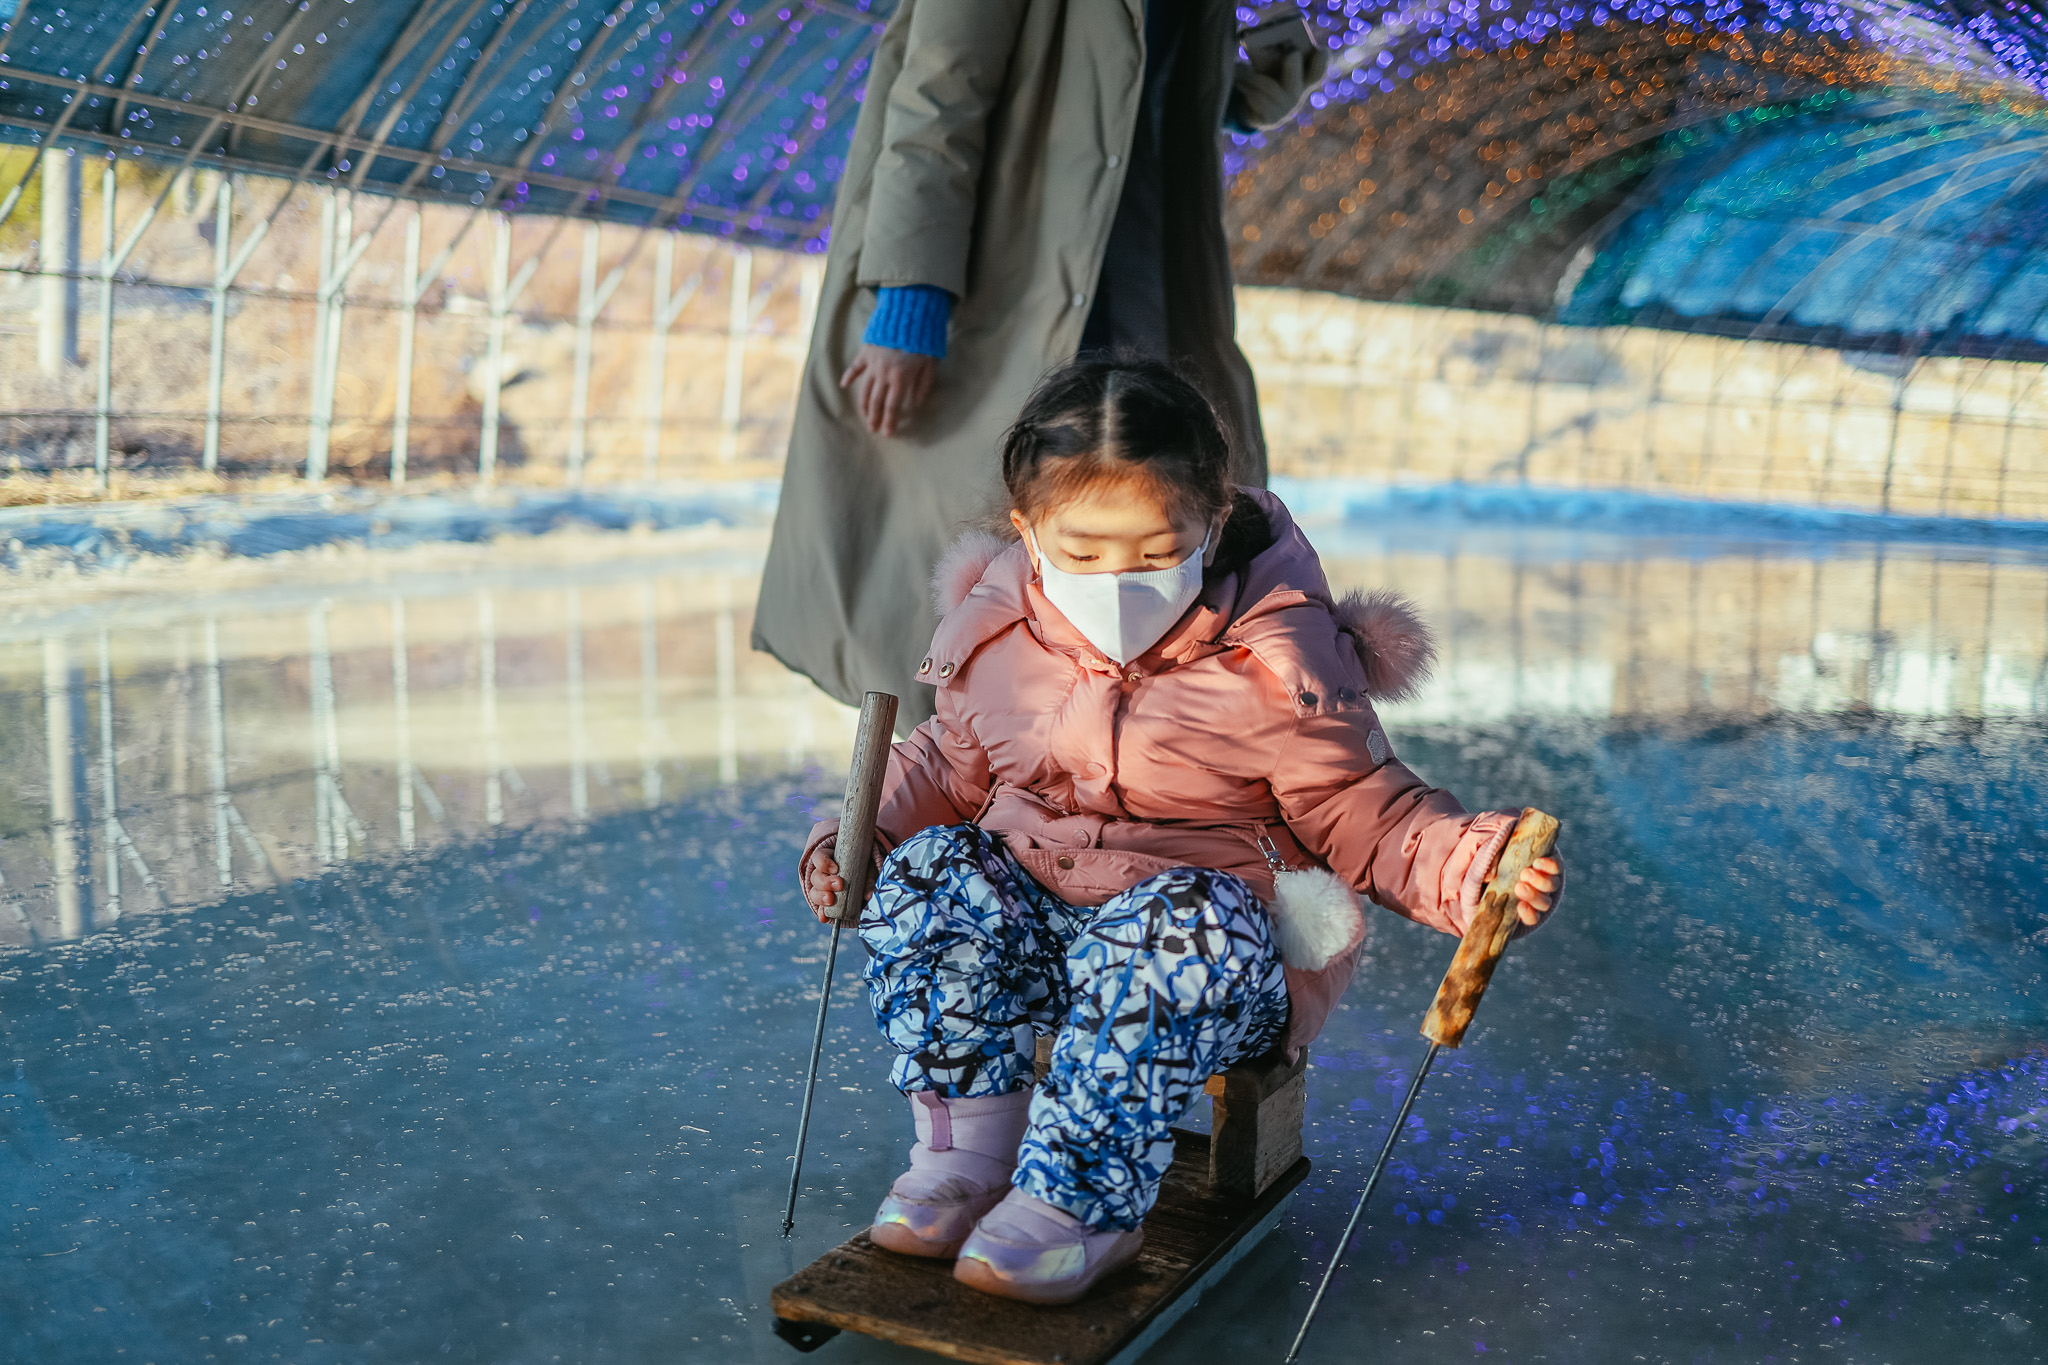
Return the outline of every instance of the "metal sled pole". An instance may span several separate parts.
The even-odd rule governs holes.
[[[868,692],[864,698],[834,854],[844,886],[837,898],[806,1081],[782,1233],[785,1238],[791,1236],[801,1177],[801,1166],[810,1121],[841,932],[846,925],[855,923],[865,902],[872,865],[874,828],[899,699],[890,693]]]
[[[1294,1363],[1361,1219],[1366,1203],[1381,1177],[1438,1051],[1443,1047],[1458,1048],[1518,922],[1514,889],[1527,866],[1552,852],[1560,825],[1556,818],[1526,807],[1504,851],[1420,1030],[1431,1041],[1391,1127],[1382,1150],[1357,1201],[1284,1362]]]

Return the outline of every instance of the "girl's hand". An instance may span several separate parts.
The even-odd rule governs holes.
[[[1562,869],[1557,857],[1552,856],[1534,860],[1522,874],[1515,887],[1518,919],[1523,926],[1532,927],[1538,924],[1542,916],[1550,911],[1555,903],[1555,894],[1563,883]]]
[[[857,409],[871,433],[892,437],[922,407],[936,383],[939,362],[932,357],[864,342],[839,384],[843,388],[854,387]]]
[[[822,923],[834,923],[838,917],[834,909],[838,893],[845,889],[845,882],[838,874],[838,865],[822,847],[813,858],[803,889],[805,897],[815,916]]]

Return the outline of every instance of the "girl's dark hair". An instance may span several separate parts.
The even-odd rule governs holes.
[[[1052,371],[1041,382],[1001,442],[1002,472],[1010,504],[1028,518],[1103,479],[1148,482],[1176,514],[1209,520],[1232,505],[1235,490],[1228,475],[1230,448],[1216,413],[1201,391],[1166,363],[1128,355],[1088,355]]]

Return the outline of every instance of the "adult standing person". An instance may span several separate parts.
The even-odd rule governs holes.
[[[1290,116],[1327,67],[1327,53],[1312,41],[1241,59],[1235,6],[1223,0],[902,0],[879,42],[835,206],[825,278],[799,399],[752,641],[851,705],[868,689],[896,692],[905,731],[931,714],[933,691],[916,674],[935,624],[928,591],[937,557],[1001,498],[997,442],[1042,374],[1086,347],[1123,348],[1180,364],[1208,393],[1233,440],[1235,482],[1263,486],[1267,467],[1251,371],[1234,341],[1234,298],[1224,231],[1219,129],[1272,127]]]

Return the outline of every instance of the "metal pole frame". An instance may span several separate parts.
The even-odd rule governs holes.
[[[108,922],[118,921],[121,913],[120,849],[121,830],[117,816],[118,800],[118,781],[114,751],[112,688],[108,631],[102,629],[98,635],[98,694],[102,816],[103,820],[104,900]]]
[[[331,458],[334,394],[338,376],[341,333],[347,282],[375,233],[389,215],[389,210],[358,240],[353,233],[353,195],[331,189],[322,205],[321,281],[315,301],[313,373],[308,436],[307,481],[316,484],[325,479]]]
[[[419,276],[422,218],[420,206],[415,204],[407,221],[401,291],[403,306],[401,310],[393,423],[390,481],[394,487],[403,487],[407,478],[409,451],[409,431],[418,310],[421,294]]]
[[[483,732],[485,755],[485,821],[488,826],[495,827],[503,822],[503,764],[497,713],[497,648],[494,601],[486,588],[479,591],[479,644],[480,719]]]
[[[113,328],[113,280],[151,226],[169,195],[175,177],[169,179],[125,239],[116,246],[117,158],[111,156],[104,165],[102,181],[102,258],[100,268],[100,344],[97,362],[98,377],[95,422],[95,468],[99,491],[104,495],[110,488],[110,440]]]
[[[482,425],[478,461],[478,477],[482,491],[489,491],[495,482],[501,410],[502,366],[505,317],[511,302],[508,276],[511,251],[511,224],[508,215],[499,212],[496,217],[492,256],[489,318],[482,398]]]
[[[480,215],[495,211],[501,199],[513,186],[524,182],[552,184],[556,178],[533,173],[530,164],[539,154],[548,127],[547,116],[559,94],[582,83],[637,0],[621,0],[600,26],[601,31],[583,47],[579,60],[563,80],[544,97],[540,118],[529,124],[522,153],[510,167],[485,166],[493,181],[489,192],[426,273],[430,279],[437,276]],[[518,0],[502,19],[490,43],[448,103],[427,144],[430,149],[442,130],[467,114],[469,101],[480,98],[484,88],[481,77],[531,0]],[[358,181],[367,176],[370,161],[381,155],[401,155],[414,162],[414,169],[396,191],[393,200],[410,194],[427,171],[441,164],[441,157],[433,153],[396,150],[379,138],[368,144],[371,154],[357,170]],[[559,215],[554,228],[508,290],[507,307],[519,297],[557,233],[570,219]],[[353,134],[338,137],[328,134],[321,147],[353,148],[359,145]],[[687,211],[655,196],[645,196],[652,205],[671,215]],[[561,112],[562,117],[591,91],[586,87],[570,95]],[[562,0],[549,23],[573,6],[576,0]],[[588,193],[587,184],[562,185],[581,196]],[[495,448],[495,430],[489,436]],[[243,119],[253,127],[258,121]]]
[[[43,162],[42,232],[38,245],[38,265],[40,269],[38,315],[38,366],[45,375],[56,377],[79,363],[78,346],[79,245],[82,176],[78,153],[67,148]],[[61,322],[52,346],[51,313],[56,312]],[[51,251],[52,242],[61,244],[56,252]]]
[[[123,90],[139,85],[145,67],[157,44],[162,40],[176,16],[180,0],[164,0],[157,8],[157,22],[152,26],[150,34],[136,50],[118,86]],[[125,95],[116,97],[108,122],[109,128],[118,131],[126,120],[129,102]]]
[[[567,457],[567,477],[571,487],[580,487],[583,481],[587,450],[588,392],[591,363],[592,332],[599,305],[596,299],[601,227],[596,221],[585,224],[579,273],[579,284],[574,351],[570,422],[570,442]]]
[[[469,0],[468,7],[444,29],[442,38],[417,66],[408,84],[392,99],[375,131],[369,151],[358,158],[348,188],[364,190],[367,173],[395,127],[424,84],[441,65],[451,47],[464,36],[484,0]],[[351,118],[350,137],[359,132],[376,96],[401,61],[418,51],[420,38],[442,20],[454,7],[454,0],[417,8],[405,29],[394,38],[374,78],[366,83]],[[521,0],[498,26],[500,34],[516,21],[531,0]]]
[[[677,232],[665,229],[658,237],[648,359],[648,386],[643,455],[643,480],[651,485],[658,476],[667,373],[667,342],[672,325],[702,284],[702,271],[694,273],[671,293]]]
[[[572,393],[572,430],[568,477],[572,485],[582,485],[588,449],[588,392],[593,332],[597,320],[618,290],[634,260],[654,230],[643,228],[636,236],[631,247],[600,282],[596,276],[601,225],[594,221],[586,223],[583,260],[579,288],[574,381]]]
[[[110,439],[113,331],[112,301],[116,222],[116,164],[110,159],[102,169],[102,222],[99,300],[100,304],[98,353],[96,357],[95,474],[98,491],[104,496],[110,490]]]
[[[214,278],[211,295],[207,417],[202,455],[202,469],[209,473],[216,472],[219,458],[228,272],[231,256],[232,208],[233,194],[231,174],[221,171],[217,187],[214,249]]]
[[[10,23],[0,24],[0,54],[4,54],[11,45],[16,34],[29,22],[30,0],[20,0]]]
[[[414,766],[412,756],[409,678],[409,649],[404,597],[394,595],[391,600],[392,669],[399,843],[402,849],[412,850],[416,842]]]
[[[657,582],[650,580],[641,584],[641,644],[642,800],[649,809],[659,805],[662,794],[662,776],[660,766],[661,742],[665,737],[660,712],[659,640]]]
[[[732,253],[725,373],[720,423],[720,460],[729,463],[736,457],[741,414],[747,339],[756,311],[751,307],[753,252],[749,247],[735,247]]]
[[[655,220],[666,223],[687,215],[698,221],[721,223],[745,229],[771,228],[788,234],[793,243],[818,237],[817,221],[785,218],[776,213],[745,211],[612,185],[602,191],[606,200],[650,209]],[[206,116],[219,126],[263,132],[317,144],[314,163],[330,149],[354,150],[369,146],[368,141],[281,120],[259,117],[168,98],[134,94],[131,101],[173,114]],[[491,176],[495,184],[482,207],[495,207],[505,187],[524,183],[574,196],[580,202],[594,190],[590,182],[530,169],[524,156],[513,166],[466,159],[463,169]],[[195,141],[189,157],[192,164],[271,176],[277,176],[279,167],[228,151],[206,151],[204,137]],[[89,129],[63,129],[65,141],[123,150],[133,150],[134,141]],[[54,122],[0,112],[0,125],[45,138],[54,136]],[[425,170],[444,163],[440,154],[386,145],[378,155],[408,161]],[[440,192],[421,193],[409,182],[377,192],[391,199],[454,203]],[[27,71],[12,71],[8,78],[68,90],[73,83]],[[529,135],[529,144],[547,131],[543,121]],[[292,178],[302,182],[311,165]]]
[[[205,620],[206,696],[211,745],[209,768],[215,831],[215,859],[219,885],[225,888],[233,883],[230,798],[228,788],[225,717],[217,618],[209,614]]]
[[[49,123],[12,116],[0,117],[0,123],[41,134],[28,167],[0,203],[0,226],[8,220],[45,152],[66,134],[88,95],[101,95],[100,83],[116,56],[126,49],[137,21],[147,14],[139,7],[88,79],[83,76],[64,79],[13,69],[9,78],[74,92],[60,116]],[[226,109],[195,108],[186,102],[137,96],[134,101],[170,111],[210,115],[207,128],[192,140],[179,170],[192,166],[222,127],[229,128],[229,144],[239,126],[249,121],[236,111],[292,38],[293,32],[311,8],[311,0],[301,0],[275,31],[274,39],[227,91],[230,95]],[[136,145],[115,132],[101,133],[79,130],[68,133],[69,140],[104,145],[118,153]],[[332,135],[315,133],[316,150],[293,179],[294,186],[333,142]],[[157,201],[167,198],[177,177],[168,177]]]
[[[224,378],[225,308],[227,294],[264,239],[280,213],[297,191],[302,176],[289,181],[275,205],[260,223],[254,226],[239,248],[232,248],[232,195],[231,172],[223,168],[216,226],[213,328],[211,336],[209,368],[207,452],[202,466],[210,472],[217,468],[222,385]]]
[[[346,286],[354,267],[361,260],[370,238],[385,219],[381,218],[351,251],[329,289],[325,305],[325,369],[321,379],[319,417],[321,431],[323,471],[331,462],[335,395],[340,364],[342,327],[346,305]],[[341,199],[336,208],[336,246],[353,241],[354,196]]]
[[[738,763],[736,615],[733,600],[733,588],[730,576],[721,574],[718,580],[718,607],[714,621],[715,683],[718,717],[718,771],[720,784],[727,788],[736,786],[739,778]]]
[[[125,856],[162,909],[170,906],[162,886],[142,856],[120,818],[117,754],[114,741],[114,700],[109,632],[102,628],[98,640],[98,691],[101,756],[101,796],[103,812],[107,922],[118,921],[123,910],[119,861]]]
[[[367,845],[367,834],[343,794],[336,697],[326,622],[330,604],[324,600],[309,612],[309,669],[315,766],[315,856],[324,867],[347,859],[351,840]]]
[[[314,307],[312,372],[309,396],[305,479],[308,484],[317,485],[325,480],[327,466],[327,446],[321,412],[321,399],[326,370],[328,329],[326,325],[326,311],[336,270],[335,248],[338,224],[338,195],[331,190],[321,199],[319,224],[318,257],[319,280]]]
[[[148,15],[144,6],[136,6],[112,44],[106,50],[88,77],[82,74],[67,80],[48,77],[28,77],[38,83],[72,91],[59,116],[48,126],[46,134],[36,144],[28,165],[0,203],[0,225],[4,225],[18,204],[28,182],[36,173],[46,152],[53,147],[85,104],[87,96],[100,93],[99,86],[117,56],[127,49],[137,24]],[[25,20],[27,3],[23,0],[0,43],[0,53],[4,51]],[[21,77],[24,73],[10,68],[9,77]]]
[[[585,699],[584,658],[580,589],[573,585],[567,588],[566,675],[571,765],[570,778],[570,801],[572,818],[580,822],[589,817],[588,746]]]
[[[643,481],[651,485],[658,475],[667,369],[668,328],[662,324],[671,317],[669,309],[676,234],[664,231],[658,244],[648,346],[647,407],[643,447]]]
[[[89,911],[81,875],[86,864],[76,768],[72,672],[65,638],[47,635],[44,639],[44,687],[52,856],[52,881],[57,903],[58,937],[80,938],[88,927]]]
[[[311,739],[314,779],[313,806],[313,838],[315,863],[323,869],[337,861],[333,844],[325,739],[323,701],[331,692],[331,665],[327,648],[324,617],[325,607],[315,606],[309,614],[309,698]]]
[[[652,484],[662,468],[662,404],[668,395],[668,332],[705,277],[698,271],[687,279],[681,290],[670,294],[670,284],[676,275],[676,233],[666,230],[655,244],[653,259],[653,313],[647,331],[647,435],[641,449],[641,478]]]

